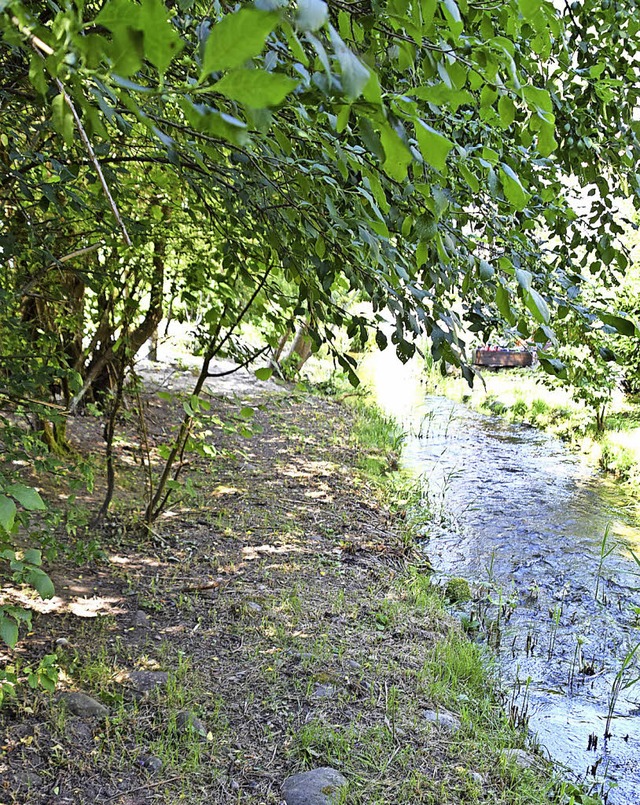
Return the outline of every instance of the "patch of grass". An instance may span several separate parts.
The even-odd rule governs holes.
[[[377,406],[361,399],[352,404],[355,414],[354,426],[352,432],[352,438],[358,450],[357,467],[369,475],[374,476],[384,476],[390,472],[398,469],[399,456],[406,436],[395,420],[382,412]]]

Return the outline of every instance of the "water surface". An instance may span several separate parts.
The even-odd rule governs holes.
[[[580,462],[559,440],[526,426],[508,424],[495,417],[485,417],[445,398],[427,396],[405,371],[387,361],[387,373],[378,378],[381,404],[403,420],[411,432],[404,450],[404,462],[425,478],[428,505],[435,522],[427,530],[426,550],[439,576],[463,576],[472,583],[477,599],[462,615],[489,628],[505,687],[510,690],[515,716],[528,718],[529,727],[555,760],[567,766],[578,779],[604,787],[611,805],[640,804],[640,683],[640,650],[632,654],[640,639],[640,571],[628,548],[640,544],[640,523],[634,520],[635,501]]]

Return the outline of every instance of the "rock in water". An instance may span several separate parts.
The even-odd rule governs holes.
[[[108,714],[108,708],[88,695],[81,692],[64,692],[58,697],[58,701],[64,705],[70,712],[79,717],[90,717],[105,718]]]
[[[282,790],[283,797],[287,805],[335,805],[342,801],[341,796],[347,786],[347,781],[341,773],[331,767],[322,767],[308,771],[296,774],[285,780]]]

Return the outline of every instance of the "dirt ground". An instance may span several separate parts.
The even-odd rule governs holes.
[[[56,696],[24,689],[0,711],[0,803],[63,805],[85,803],[274,803],[281,803],[281,785],[288,775],[315,766],[336,766],[350,782],[349,803],[529,802],[511,793],[515,774],[496,759],[508,739],[500,732],[491,747],[483,745],[462,711],[469,696],[443,675],[439,647],[460,629],[422,593],[428,570],[426,556],[406,542],[401,512],[391,513],[378,485],[357,469],[361,451],[352,438],[353,413],[333,400],[296,391],[236,389],[244,398],[211,396],[211,427],[202,424],[203,437],[216,455],[191,457],[184,476],[189,482],[149,532],[140,525],[144,496],[143,445],[136,426],[135,402],[126,415],[118,444],[119,490],[109,520],[98,528],[81,529],[73,551],[62,554],[52,570],[57,596],[48,602],[29,600],[21,590],[4,591],[35,609],[33,632],[5,662],[26,664],[54,652],[61,667]],[[174,427],[182,402],[143,397],[150,454],[159,462],[158,450]],[[422,721],[420,714],[432,705],[456,705],[463,726],[454,741],[445,730]],[[83,691],[109,709],[107,716],[74,715],[59,696],[66,691]],[[79,416],[71,431],[79,451],[100,452],[98,422]],[[256,409],[251,424],[261,431],[250,438],[216,423],[243,424],[238,412],[250,405]],[[474,717],[489,726],[503,720],[483,704]],[[102,489],[98,486],[77,503],[97,508]],[[413,581],[406,586],[408,561]],[[381,453],[381,464],[394,458]],[[48,491],[61,493],[62,483]]]

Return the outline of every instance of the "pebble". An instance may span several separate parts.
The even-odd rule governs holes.
[[[208,731],[206,726],[202,720],[196,717],[194,713],[184,710],[177,713],[176,718],[176,727],[184,732],[194,732],[200,736],[206,738]]]
[[[431,709],[423,711],[423,718],[428,722],[436,724],[438,726],[451,732],[457,732],[461,727],[460,719],[454,714],[444,709],[436,710]]]
[[[151,755],[144,754],[139,757],[139,762],[142,767],[143,768],[153,774],[157,773],[161,769],[163,765],[163,761],[159,758],[155,756]]]
[[[135,627],[141,629],[147,629],[150,627],[150,623],[149,616],[142,610],[138,610],[135,615]]]
[[[333,698],[337,694],[338,690],[334,685],[328,684],[320,684],[315,687],[312,693],[311,697],[314,699],[324,699]]]
[[[340,802],[344,802],[344,790],[347,785],[347,781],[341,773],[330,767],[322,767],[296,774],[286,779],[282,788],[282,794],[286,805],[336,805]]]
[[[128,675],[128,680],[135,691],[142,694],[146,694],[155,689],[166,686],[168,679],[168,673],[160,671],[142,671],[131,671]]]
[[[43,784],[42,778],[35,772],[29,770],[20,772],[15,775],[14,782],[16,790],[23,791],[27,791],[33,788],[41,788]]]
[[[61,703],[73,714],[80,717],[88,717],[105,718],[108,714],[108,708],[96,700],[81,692],[64,692],[59,695],[57,700]]]
[[[523,749],[512,748],[502,750],[501,755],[509,762],[514,762],[519,767],[523,769],[531,768],[537,765],[538,761],[537,757]]]

